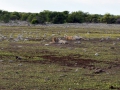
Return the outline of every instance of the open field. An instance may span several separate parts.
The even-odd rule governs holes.
[[[26,26],[0,26],[0,90],[120,90],[120,25],[94,24],[67,24],[59,25],[48,25]],[[61,38],[65,40],[64,35],[73,36],[77,35],[83,38],[79,40],[67,40],[67,44],[51,43],[53,37],[57,37]]]

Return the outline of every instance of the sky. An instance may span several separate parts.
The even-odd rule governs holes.
[[[28,12],[37,13],[41,12],[45,10],[54,11],[60,11],[58,12],[67,11],[72,12],[76,11],[80,11],[87,12],[91,14],[100,14],[105,15],[103,14],[109,13],[115,15],[120,15],[120,0],[0,0],[0,10],[6,10],[4,11],[15,12],[13,11],[20,12]]]

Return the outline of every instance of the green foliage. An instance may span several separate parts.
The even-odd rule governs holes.
[[[30,13],[27,19],[27,21],[32,23],[32,20],[35,21],[34,19],[36,19],[38,22],[39,24],[39,18],[37,13]]]
[[[19,17],[21,17],[19,12],[13,12],[12,15],[16,15],[18,20],[21,18]]]
[[[38,24],[40,22],[36,19],[34,19],[30,22],[33,24]]]
[[[72,12],[68,17],[68,22],[73,23],[80,23],[84,22],[84,15],[82,11],[77,11],[79,12]]]
[[[3,21],[6,23],[8,23],[10,19],[10,16],[7,14],[6,13],[3,17]]]
[[[11,15],[10,18],[12,20],[17,20],[19,18],[15,15]]]
[[[29,15],[30,14],[24,13],[21,15],[21,20],[24,21],[26,21]]]
[[[9,14],[5,14],[2,16],[2,20],[6,23],[8,23],[10,19],[10,15]]]
[[[20,17],[20,13],[16,12],[12,12],[11,14],[11,18],[10,16],[11,20],[19,20],[21,16]]]
[[[107,13],[103,16],[102,21],[105,23],[110,24],[115,23],[116,20],[114,16],[108,13]]]
[[[65,15],[63,13],[57,12],[54,18],[53,18],[52,22],[56,24],[60,24],[64,23],[65,19]]]
[[[2,10],[0,10],[0,14],[2,14]]]
[[[64,20],[65,18],[64,22],[66,23],[68,20],[69,11],[65,11],[61,12],[64,14]]]
[[[100,22],[100,15],[96,14],[92,14],[94,15],[91,15],[91,22],[96,23]]]
[[[9,12],[0,10],[0,21],[5,21],[3,22],[8,23],[10,18],[10,13]]]
[[[58,12],[54,11],[45,10],[39,13],[30,13],[14,12],[9,12],[0,10],[0,21],[9,22],[9,20],[19,20],[31,22],[35,21],[32,19],[37,19],[37,20],[39,24],[43,24],[47,22],[50,23],[48,22],[56,24],[69,23],[106,23],[110,24],[119,23],[119,20],[118,20],[120,17],[120,16],[112,15],[109,13],[104,14],[106,15],[94,14],[90,14],[87,12],[78,11],[69,13],[69,11]]]
[[[31,22],[34,17],[35,17],[34,14],[29,14],[28,19],[27,17],[27,21]]]
[[[39,22],[43,24],[43,23],[48,22],[49,22],[49,15],[51,12],[47,10],[43,10],[45,11],[39,13],[38,18],[39,16]]]

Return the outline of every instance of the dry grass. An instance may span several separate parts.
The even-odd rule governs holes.
[[[57,90],[109,90],[113,88],[119,90],[120,88],[120,82],[119,78],[120,74],[120,43],[119,36],[120,32],[119,28],[120,26],[110,25],[83,25],[76,25],[59,25],[43,26],[33,26],[29,27],[23,26],[1,26],[0,29],[0,56],[0,89],[3,90]],[[75,41],[68,41],[68,44],[48,44],[52,41],[52,37],[59,37],[63,38],[64,34],[71,35],[69,36],[79,35],[84,38],[80,44]]]

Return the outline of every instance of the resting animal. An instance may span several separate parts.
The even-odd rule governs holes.
[[[61,44],[67,44],[69,43],[65,40],[59,40],[58,43]]]
[[[56,43],[60,40],[56,37],[53,37],[52,40],[53,43]]]

